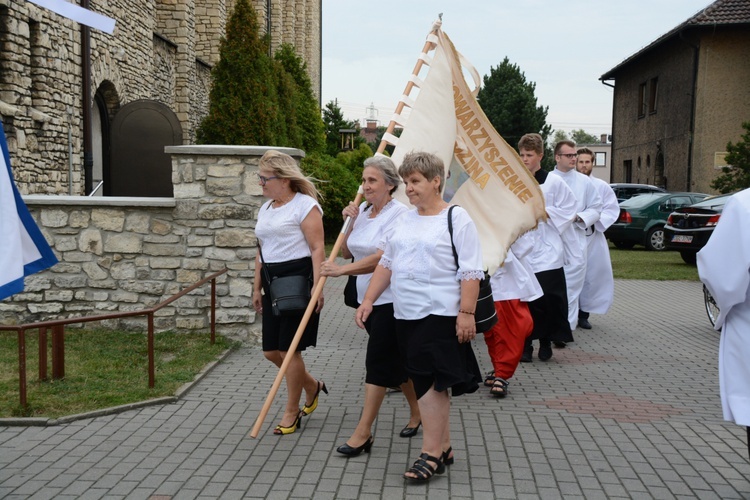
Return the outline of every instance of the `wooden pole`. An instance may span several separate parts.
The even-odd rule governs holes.
[[[424,63],[423,59],[419,58],[416,63],[412,73],[414,76],[418,76]],[[435,43],[428,41],[426,41],[421,53],[426,53],[435,48]],[[415,85],[413,81],[410,80],[407,84],[403,93],[403,94],[409,96]],[[405,105],[403,101],[399,101],[395,110],[395,114],[399,114],[402,112]],[[387,128],[386,133],[392,134],[396,125],[395,121],[391,120]],[[378,148],[377,153],[382,153],[385,149],[387,145],[386,141],[382,140]],[[432,34],[438,28],[436,28],[431,31]]]

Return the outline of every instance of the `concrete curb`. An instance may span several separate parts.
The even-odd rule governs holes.
[[[194,377],[192,381],[184,384],[176,390],[174,396],[168,396],[111,407],[73,415],[63,416],[55,419],[39,417],[0,418],[0,427],[5,426],[9,427],[20,426],[52,426],[66,424],[74,421],[121,413],[127,411],[154,405],[160,405],[174,403],[187,394],[193,387],[213,370],[217,365],[225,360],[236,348],[231,347],[219,355],[217,359],[209,363]]]

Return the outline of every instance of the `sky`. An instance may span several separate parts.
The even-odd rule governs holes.
[[[547,123],[555,130],[583,129],[596,136],[611,133],[612,100],[613,90],[598,80],[603,74],[710,4],[710,0],[517,0],[323,0],[322,49],[322,104],[336,99],[347,119],[362,121],[372,113],[383,125],[387,125],[417,61],[426,37],[439,13],[443,13],[442,28],[465,58],[472,63],[482,77],[508,57],[510,62],[518,65],[528,81],[536,84],[535,94],[539,105],[548,107]],[[374,113],[367,109],[374,105]]]

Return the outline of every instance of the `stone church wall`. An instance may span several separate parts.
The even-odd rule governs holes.
[[[260,338],[260,325],[251,304],[257,243],[254,230],[258,210],[264,201],[256,176],[259,158],[270,148],[235,146],[174,146],[166,151],[172,155],[174,198],[115,198],[26,196],[25,201],[60,262],[50,269],[27,278],[25,292],[0,302],[0,323],[7,325],[137,310],[153,306],[208,275],[225,268],[230,270],[217,279],[217,333],[254,343]],[[156,330],[208,330],[211,286],[207,284],[159,311],[155,318]],[[134,317],[107,321],[106,327],[127,329],[146,329],[146,317]],[[300,150],[274,147],[299,159],[304,154]]]

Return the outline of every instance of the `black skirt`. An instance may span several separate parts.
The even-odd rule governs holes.
[[[369,335],[366,356],[366,383],[383,387],[397,387],[407,380],[405,361],[399,346],[392,303],[375,306],[364,325]]]
[[[262,320],[262,345],[263,351],[288,351],[295,334],[299,326],[304,313],[302,311],[299,315],[275,317],[272,313],[272,308],[265,271],[261,275],[264,294],[262,298],[263,311]],[[281,263],[265,264],[272,279],[276,277],[298,275],[310,277],[310,285],[312,290],[313,275],[312,260],[310,256]],[[298,345],[296,351],[303,351],[308,347],[315,347],[317,340],[319,314],[314,312],[309,320]]]
[[[529,339],[536,339],[552,341],[574,342],[568,319],[568,302],[566,282],[563,268],[534,273],[543,291],[544,295],[528,304],[535,326]]]
[[[453,396],[476,392],[482,379],[481,373],[471,343],[459,343],[456,334],[456,317],[430,315],[418,320],[396,320],[397,333],[406,357],[406,368],[408,376],[412,379],[417,397],[421,398],[433,385],[436,391],[444,391],[450,388]]]

